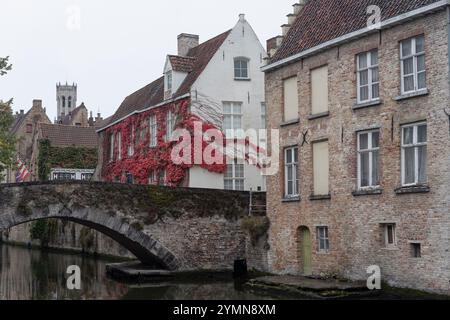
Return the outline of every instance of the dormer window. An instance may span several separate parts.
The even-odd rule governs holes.
[[[239,57],[234,59],[234,78],[237,80],[248,80],[249,78],[249,59],[244,57]]]
[[[168,71],[165,75],[166,87],[166,91],[172,91],[172,71]]]

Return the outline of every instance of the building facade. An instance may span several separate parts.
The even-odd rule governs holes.
[[[234,28],[200,44],[198,35],[184,34],[178,35],[178,55],[168,55],[163,70],[164,76],[127,97],[116,112],[109,123],[99,130],[102,151],[99,172],[102,180],[129,182],[145,184],[155,183],[178,186],[242,190],[265,190],[265,182],[257,165],[251,164],[244,157],[222,163],[206,163],[203,158],[199,161],[188,164],[176,165],[170,159],[174,144],[171,138],[174,130],[180,128],[187,129],[193,135],[196,122],[200,124],[201,134],[210,129],[218,129],[224,132],[231,130],[263,129],[265,124],[264,74],[260,70],[266,56],[265,50],[244,15],[240,15],[239,20]],[[200,136],[200,150],[204,151],[208,143]]]
[[[450,155],[449,116],[450,111],[449,40],[450,11],[448,1],[425,0],[391,1],[340,1],[314,0],[297,3],[287,25],[283,25],[283,36],[268,40],[271,56],[265,68],[269,128],[280,130],[280,172],[268,178],[268,214],[271,221],[269,263],[269,271],[281,274],[330,275],[362,280],[368,279],[367,268],[375,264],[381,268],[382,280],[394,285],[450,294],[450,192]],[[381,10],[381,23],[374,28],[367,10],[373,4]]]

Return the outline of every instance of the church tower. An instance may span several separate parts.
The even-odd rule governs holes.
[[[68,85],[66,81],[66,85],[61,85],[61,83],[56,84],[57,98],[57,116],[58,122],[64,116],[68,115],[70,113],[76,108],[77,98],[77,86],[74,82],[72,85]]]

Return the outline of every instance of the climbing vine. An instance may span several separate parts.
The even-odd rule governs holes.
[[[57,234],[58,226],[58,222],[55,220],[37,220],[31,224],[30,233],[30,238],[33,240],[40,240],[40,245],[43,247],[48,247],[49,243],[54,240]]]
[[[48,180],[51,168],[66,168],[89,169],[95,169],[97,162],[97,149],[94,148],[78,147],[71,146],[67,147],[52,147],[49,139],[40,140],[40,144],[38,160],[38,175],[40,180]]]
[[[174,103],[131,116],[119,123],[105,130],[103,142],[103,156],[104,162],[102,176],[107,181],[114,181],[118,179],[125,183],[125,172],[132,174],[136,183],[147,185],[150,173],[166,170],[166,182],[172,186],[181,185],[186,175],[187,169],[193,166],[192,164],[174,164],[171,160],[171,155],[173,148],[177,141],[166,141],[166,117],[169,110],[175,117],[175,129],[183,128],[189,131],[191,135],[191,163],[194,163],[193,159],[197,146],[194,142],[194,123],[200,122],[203,133],[211,129],[218,129],[213,125],[188,112],[189,100],[185,99],[180,102]],[[156,147],[150,147],[150,138],[149,119],[152,115],[156,118],[157,130],[157,143]],[[226,170],[225,162],[208,164],[203,161],[200,166],[211,172],[222,173]],[[121,137],[121,145],[120,150],[117,142],[113,144],[113,161],[110,161],[110,142],[118,133]],[[202,151],[213,141],[207,141],[202,137],[201,145]],[[134,146],[132,155],[127,154],[129,145]]]

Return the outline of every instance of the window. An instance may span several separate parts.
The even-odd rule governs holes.
[[[132,126],[129,139],[127,154],[128,154],[128,157],[130,157],[134,155],[134,125],[132,125]]]
[[[262,129],[266,129],[267,127],[267,119],[266,114],[267,110],[266,103],[262,102],[264,103],[261,103],[261,127]]]
[[[128,172],[126,172],[126,183],[129,184],[133,184],[134,182],[134,178],[132,174]]]
[[[166,123],[166,140],[169,142],[173,134],[175,126],[175,116],[172,111],[169,110],[167,114]]]
[[[283,82],[284,107],[284,117],[283,121],[287,122],[292,121],[298,120],[299,116],[299,101],[298,92],[297,77],[291,77],[293,78],[285,79]]]
[[[151,115],[149,119],[150,140],[150,147],[156,147],[157,145],[157,124],[156,117],[155,115]]]
[[[72,180],[76,180],[76,175],[75,173],[65,172],[54,172],[53,175],[53,180],[62,181]]]
[[[384,241],[384,245],[385,247],[389,247],[396,246],[396,225],[394,224],[383,224],[382,227],[383,227]]]
[[[328,112],[328,66],[324,66],[319,68],[318,68],[311,71],[311,91],[312,89],[311,96],[311,114],[314,115],[323,113]]]
[[[401,75],[402,79],[401,82],[402,94],[416,91],[427,88],[426,87],[425,52],[425,39],[423,35],[402,41],[400,45],[401,57]]]
[[[172,81],[173,83],[172,75],[172,71],[168,71],[165,76],[166,82],[166,91],[171,91],[172,89]]]
[[[149,177],[149,184],[152,185],[156,185],[157,183],[157,178],[158,180],[156,173],[156,171],[152,170],[151,172],[150,170]]]
[[[26,127],[26,133],[32,133],[33,131],[33,125],[31,124],[27,124]]]
[[[249,64],[249,59],[245,58],[235,58],[234,61],[234,75],[235,79],[249,79],[249,72],[248,68]]]
[[[410,243],[411,257],[414,258],[421,258],[421,243]]]
[[[114,159],[114,134],[110,134],[110,161],[113,161]]]
[[[224,116],[223,125],[223,129],[226,133],[227,137],[230,137],[230,133],[233,137],[235,130],[242,129],[242,102],[223,102],[223,112]]]
[[[162,186],[166,185],[166,173],[165,169],[161,169],[160,171],[159,169],[159,173],[158,184],[160,185],[164,185]]]
[[[372,130],[374,131],[369,131],[358,133],[358,164],[357,162],[358,170],[358,188],[378,187],[379,183],[379,130]]]
[[[314,196],[322,196],[329,195],[329,163],[328,140],[323,142],[319,142],[313,143],[313,164],[314,186]]]
[[[122,156],[122,141],[121,136],[122,138],[122,134],[121,132],[117,132],[116,134],[117,138],[118,152],[118,160],[121,160]]]
[[[299,197],[298,184],[298,147],[293,147],[291,148],[286,148],[284,153],[285,171],[284,175],[285,177],[285,197],[288,198]]]
[[[227,164],[227,168],[225,173],[224,176],[224,186],[225,190],[236,190],[243,191],[244,189],[245,174],[244,173],[244,164],[240,163],[239,164],[236,160],[231,164]]]
[[[322,227],[317,227],[316,231],[317,233],[318,252],[328,252],[330,247],[329,244],[328,227],[320,226]]]
[[[65,96],[62,96],[62,107],[65,108],[65,103],[66,101]],[[63,112],[65,113],[64,110]]]
[[[418,124],[408,125],[402,128],[402,185],[405,186],[423,184],[427,182],[427,171],[426,167],[427,161],[427,127],[426,123],[422,123]]]
[[[379,99],[379,80],[378,57],[378,50],[371,51],[362,53],[357,56],[357,84],[358,88],[357,97],[358,103],[362,103],[377,100]]]
[[[92,180],[91,179],[93,176],[93,174],[91,173],[81,173],[81,180],[86,181]]]
[[[70,109],[72,106],[72,98],[70,95],[68,98],[68,108]]]

